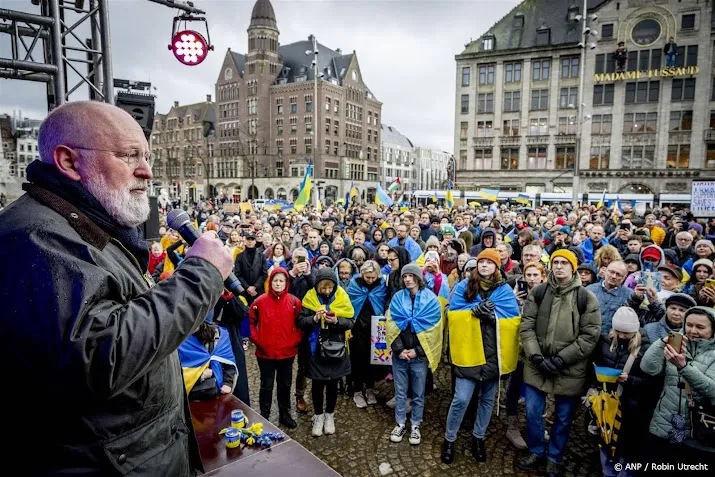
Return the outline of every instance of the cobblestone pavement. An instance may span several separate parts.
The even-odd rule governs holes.
[[[519,471],[515,464],[523,454],[512,446],[505,437],[507,424],[504,408],[497,417],[495,410],[485,438],[488,457],[487,463],[477,464],[470,453],[471,429],[462,429],[458,435],[456,460],[450,467],[440,462],[440,455],[446,418],[452,397],[450,390],[450,374],[447,366],[440,366],[435,377],[437,389],[426,397],[424,420],[421,426],[422,442],[419,446],[410,446],[406,438],[399,444],[390,443],[389,436],[394,424],[394,412],[384,404],[394,395],[392,382],[381,381],[376,386],[378,404],[364,409],[357,409],[352,400],[339,395],[335,413],[336,435],[315,438],[311,436],[311,413],[299,414],[291,409],[298,424],[297,429],[286,431],[289,435],[345,477],[360,477],[377,476],[404,477],[510,476],[534,476],[538,474]],[[572,429],[564,460],[565,476],[601,476],[596,438],[586,433],[583,412],[580,408]],[[255,349],[252,344],[246,356],[252,406],[258,410],[259,373],[254,353]],[[270,419],[278,426],[278,413],[275,396]],[[524,408],[521,404],[522,433],[524,433]],[[310,407],[310,384],[305,397]],[[502,404],[505,395],[502,389]]]

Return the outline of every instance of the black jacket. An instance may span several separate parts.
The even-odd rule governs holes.
[[[249,255],[245,251],[237,255],[234,266],[234,272],[244,289],[249,289],[247,288],[254,285],[259,297],[264,291],[264,287],[267,276],[267,261],[262,251],[256,248],[253,259],[249,261]],[[247,291],[242,294],[249,304],[256,298],[249,295]]]
[[[31,452],[32,464],[24,470],[26,475],[72,475],[95,476],[118,475],[193,475],[192,468],[201,468],[186,398],[180,362],[176,350],[206,316],[223,289],[223,280],[216,267],[199,258],[187,258],[171,277],[154,286],[135,257],[125,247],[68,202],[42,189],[25,194],[0,214],[0,261],[8,272],[0,275],[0,299],[4,307],[0,320],[0,341],[6,369],[12,370],[15,389],[22,391],[22,397],[13,401],[13,412],[22,417],[21,425],[1,427],[0,438],[5,453],[20,461]],[[42,436],[40,459],[37,453],[37,430],[47,425],[50,418],[51,429]],[[42,391],[35,391],[38,375],[42,376]]]

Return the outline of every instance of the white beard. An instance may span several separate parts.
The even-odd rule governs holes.
[[[133,195],[130,191],[133,189],[146,187],[146,181],[138,179],[129,184],[122,190],[113,190],[108,187],[101,171],[90,170],[88,178],[83,179],[82,184],[98,201],[104,208],[112,218],[125,227],[137,227],[148,219],[150,212],[150,205],[147,193],[140,195]]]

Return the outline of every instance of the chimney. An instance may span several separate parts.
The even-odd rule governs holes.
[[[211,94],[207,94],[206,97],[206,101],[210,103],[212,100],[212,96]]]
[[[335,53],[342,54],[342,50],[339,48],[338,47],[335,51],[337,52]]]
[[[179,107],[179,101],[174,101],[174,107],[177,108]]]

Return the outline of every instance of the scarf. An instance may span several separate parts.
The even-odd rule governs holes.
[[[54,165],[46,164],[36,159],[27,166],[27,180],[49,191],[70,203],[86,216],[95,224],[121,243],[137,260],[143,272],[147,271],[150,253],[147,245],[142,236],[138,227],[128,227],[118,224],[107,212],[97,199],[86,190],[79,182],[70,180],[58,172]]]

